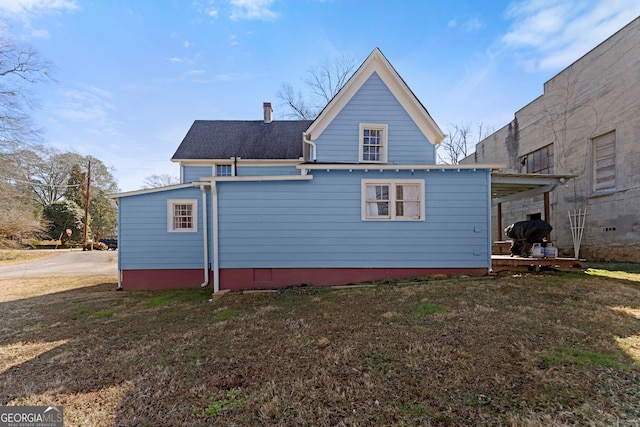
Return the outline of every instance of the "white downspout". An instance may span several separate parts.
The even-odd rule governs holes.
[[[212,196],[212,216],[213,238],[213,262],[214,266],[213,271],[213,293],[215,294],[219,292],[219,241],[218,237],[219,233],[218,206],[218,198],[216,182],[214,180],[211,184]]]
[[[316,145],[312,140],[308,138],[308,136],[306,132],[303,132],[303,144],[305,143],[310,145],[312,148],[312,150],[313,154],[311,159],[310,160],[314,162],[316,161]]]
[[[204,185],[200,185],[202,197],[203,238],[204,278],[204,282],[200,285],[202,289],[203,288],[209,285],[209,268],[208,239],[208,230],[207,223],[208,225],[207,210],[207,204],[206,191]]]
[[[117,291],[121,291],[123,290],[122,285],[122,278],[123,272],[120,267],[121,267],[121,262],[120,251],[118,254],[118,284],[116,289]],[[117,213],[118,227],[118,238],[119,242],[121,242],[120,237],[121,235],[120,224],[122,224],[121,217],[121,208],[118,204],[118,200],[116,197],[115,201],[118,209]]]

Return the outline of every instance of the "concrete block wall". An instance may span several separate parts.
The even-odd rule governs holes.
[[[640,261],[640,18],[637,18],[608,39],[544,84],[544,94],[515,113],[513,121],[477,144],[475,153],[467,158],[462,163],[503,163],[508,165],[506,172],[520,172],[520,157],[550,144],[554,143],[554,173],[576,175],[573,179],[558,187],[550,194],[551,216],[548,220],[554,228],[552,238],[560,250],[561,255],[573,255],[573,241],[567,213],[576,209],[586,209],[588,213],[579,256],[586,258],[627,261]],[[592,139],[609,131],[616,131],[616,191],[598,194],[592,190]],[[542,196],[502,204],[503,227],[544,210]],[[498,235],[495,207],[493,213],[493,226],[494,240]]]

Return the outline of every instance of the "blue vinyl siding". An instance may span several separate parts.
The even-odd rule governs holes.
[[[182,182],[186,183],[199,181],[201,177],[210,177],[214,176],[213,166],[183,166],[182,178]]]
[[[288,166],[237,166],[237,176],[269,176],[292,175],[300,175],[300,170],[296,169],[296,165],[292,165]]]
[[[219,183],[219,217],[220,267],[225,268],[385,267],[390,268],[490,268],[489,240],[489,207],[488,171],[453,171],[381,172],[314,171],[314,180],[307,182],[269,182]],[[425,179],[426,221],[361,221],[361,179]]]
[[[182,189],[150,193],[120,198],[118,202],[120,219],[119,228],[119,265],[122,270],[139,269],[201,268],[203,268],[203,244],[202,203],[201,192],[199,188]],[[171,233],[167,231],[167,199],[197,199],[198,203],[196,214],[198,223],[197,232],[191,232]]]
[[[286,175],[300,175],[300,171],[294,165],[284,166],[265,166],[253,165],[249,166],[243,165],[237,165],[236,176],[263,176]],[[214,176],[213,170],[213,166],[183,166],[183,181],[185,183],[198,181],[204,177],[208,178]]]
[[[317,150],[317,162],[326,162],[355,163],[359,162],[359,123],[380,124],[388,124],[388,143],[387,164],[435,164],[435,146],[430,143],[379,76],[375,72],[345,106],[329,126],[316,138]]]

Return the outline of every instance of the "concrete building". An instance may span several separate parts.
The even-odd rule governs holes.
[[[560,254],[574,256],[574,245],[569,214],[586,210],[579,257],[596,260],[615,260],[640,261],[640,16],[544,84],[544,93],[515,113],[513,121],[477,144],[475,153],[463,160],[462,164],[483,163],[503,163],[508,166],[505,172],[565,175],[575,176],[554,189],[549,195],[550,217],[546,219],[554,228],[550,238],[560,250]],[[543,195],[505,203],[501,208],[502,224],[497,224],[497,208],[493,207],[493,239],[499,239],[499,228],[520,220],[543,217]]]

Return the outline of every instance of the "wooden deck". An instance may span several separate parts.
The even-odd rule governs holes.
[[[558,257],[554,258],[541,258],[527,257],[529,258],[498,254],[496,255],[492,255],[492,270],[495,272],[500,271],[511,270],[515,271],[520,270],[528,270],[532,269],[538,272],[542,266],[554,267],[569,267],[580,266],[584,259],[570,258],[562,258]]]

